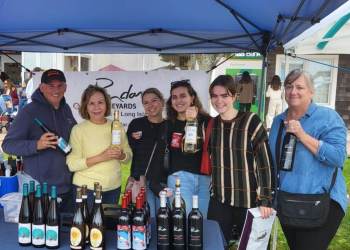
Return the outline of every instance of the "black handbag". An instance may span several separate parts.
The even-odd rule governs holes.
[[[279,190],[278,189],[277,196],[277,215],[279,219],[281,224],[287,226],[291,227],[306,228],[314,228],[321,227],[326,221],[328,216],[330,204],[330,193],[335,183],[336,178],[337,174],[338,168],[335,168],[332,179],[331,183],[330,188],[323,193],[319,194],[301,194],[291,193]],[[282,120],[278,133],[276,145],[276,161],[279,165],[281,137],[283,126],[283,122]]]

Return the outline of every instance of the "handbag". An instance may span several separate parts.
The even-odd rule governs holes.
[[[211,163],[210,156],[208,150],[209,139],[210,137],[213,126],[214,119],[210,118],[205,132],[205,136],[202,153],[201,160],[200,173],[207,175],[211,175],[212,168]]]
[[[336,178],[337,174],[338,168],[335,168],[332,178],[331,184],[328,190],[323,193],[317,194],[300,194],[287,192],[279,190],[277,193],[277,207],[278,217],[282,225],[292,227],[305,228],[305,229],[321,227],[327,219],[329,211],[330,203],[330,193],[335,183]],[[277,138],[276,147],[276,162],[279,164],[281,140],[282,129],[284,125],[282,120],[279,130]]]

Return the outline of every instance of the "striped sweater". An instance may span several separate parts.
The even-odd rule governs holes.
[[[271,206],[271,189],[274,184],[274,178],[270,175],[275,172],[272,170],[273,166],[271,159],[271,155],[268,143],[268,137],[266,132],[260,119],[256,114],[248,112],[239,112],[234,120],[228,121],[223,121],[219,116],[215,118],[209,142],[209,150],[211,158],[212,166],[211,196],[221,202],[233,206],[247,208],[259,206]]]

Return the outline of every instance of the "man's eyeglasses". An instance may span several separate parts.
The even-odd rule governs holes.
[[[190,79],[186,79],[182,80],[174,81],[170,83],[171,85],[171,87],[178,85],[189,85],[190,83]]]

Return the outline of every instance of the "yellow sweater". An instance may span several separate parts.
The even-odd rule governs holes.
[[[120,161],[116,160],[111,160],[99,163],[89,167],[86,164],[86,159],[102,152],[111,145],[111,121],[107,120],[106,124],[95,124],[89,121],[84,121],[74,126],[70,136],[70,144],[72,147],[72,151],[67,157],[67,164],[71,172],[74,172],[73,179],[73,184],[80,186],[86,184],[90,190],[93,190],[94,182],[99,182],[102,186],[102,191],[109,191],[120,187],[121,183],[121,176]],[[126,163],[132,158],[132,152],[129,146],[125,131],[122,132],[122,148],[127,157],[121,162]]]

